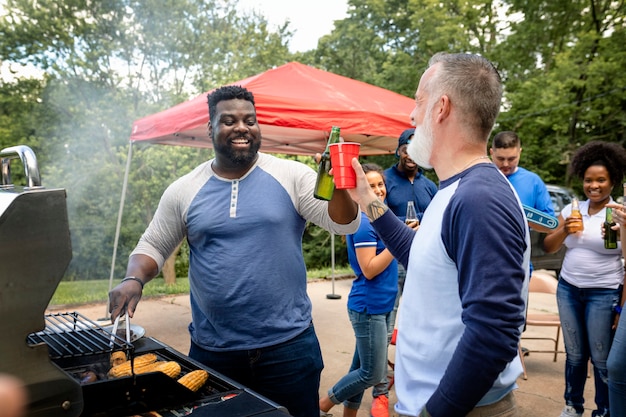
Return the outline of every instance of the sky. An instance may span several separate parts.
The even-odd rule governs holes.
[[[269,21],[270,29],[274,29],[284,23],[286,19],[290,19],[290,27],[294,34],[289,45],[292,52],[302,52],[316,48],[318,39],[323,36],[331,33],[334,27],[334,21],[344,19],[347,15],[347,0],[317,0],[313,1],[293,0],[239,0],[237,4],[245,10],[254,10],[262,14]]]

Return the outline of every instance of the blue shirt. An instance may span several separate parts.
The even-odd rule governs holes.
[[[377,256],[386,248],[375,231],[365,213],[361,213],[361,224],[358,231],[354,234],[346,236],[349,262],[356,275],[348,300],[348,308],[361,313],[376,314],[384,314],[393,310],[398,288],[397,262],[395,259],[378,275],[369,281],[364,275],[356,257],[356,248],[375,247]]]
[[[554,217],[554,211],[552,201],[548,191],[542,179],[536,174],[523,168],[518,166],[517,170],[512,174],[506,177],[515,189],[522,203],[527,206],[537,209]],[[530,269],[531,276],[534,269],[531,262]]]
[[[302,236],[307,220],[336,234],[355,233],[360,222],[359,215],[348,225],[334,223],[328,214],[328,202],[313,198],[316,175],[315,171],[303,164],[260,153],[258,160],[248,172],[238,179],[225,179],[215,174],[211,167],[212,160],[204,163],[169,186],[164,193],[154,217],[134,251],[152,257],[159,267],[179,243],[186,237],[190,247],[189,276],[192,323],[189,327],[192,341],[210,352],[257,349],[288,341],[308,328],[311,322],[311,303],[307,293],[307,277],[302,251]]]
[[[386,203],[395,215],[404,220],[406,213],[407,202],[413,200],[415,206],[418,218],[421,221],[423,215],[428,205],[437,191],[437,187],[434,182],[423,175],[423,170],[419,168],[412,183],[404,173],[397,169],[397,164],[384,171],[387,192]]]
[[[517,192],[522,204],[539,210],[554,217],[553,205],[548,191],[542,179],[536,174],[521,167],[518,167],[517,171],[507,177]]]

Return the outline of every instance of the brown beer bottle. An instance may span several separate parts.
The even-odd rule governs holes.
[[[572,232],[583,232],[584,228],[582,217],[579,207],[579,202],[577,198],[572,199],[572,210],[570,216],[576,220],[576,222],[572,222],[570,225]]]
[[[336,126],[333,126],[329,137],[325,151],[322,153],[320,162],[318,168],[317,179],[314,192],[314,197],[321,200],[331,201],[332,196],[335,188],[333,178],[329,173],[331,168],[330,151],[329,146],[334,143],[339,143],[340,139],[340,128]]]
[[[606,208],[606,215],[604,225],[604,247],[607,249],[616,249],[618,245],[617,243],[618,239],[617,234],[617,230],[613,230],[612,228],[616,223],[613,221],[612,210],[611,208]]]

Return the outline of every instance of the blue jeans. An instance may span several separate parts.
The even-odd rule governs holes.
[[[368,388],[380,383],[386,375],[387,369],[388,324],[390,313],[380,314],[374,314],[360,313],[348,308],[348,315],[355,333],[356,347],[349,373],[340,379],[327,393],[334,404],[343,403],[346,408],[358,409],[361,403],[364,391]]]
[[[620,289],[590,288],[592,289],[577,288],[560,278],[557,290],[557,301],[566,352],[565,377],[565,392],[564,397],[567,405],[572,406],[579,412],[583,412],[584,408],[583,392],[587,376],[587,365],[590,358],[592,362],[594,371],[596,409],[591,416],[609,416],[609,410],[607,360],[612,340],[612,323],[613,313],[612,308],[619,298]]]
[[[610,410],[612,416],[626,416],[626,310],[620,316],[617,328],[607,361]]]
[[[383,395],[388,396],[389,388],[389,382],[387,372],[388,356],[387,358],[389,344],[390,344],[393,332],[395,326],[396,316],[393,311],[387,314],[386,315],[387,337],[387,345],[385,349],[385,371],[382,379],[380,382],[373,386],[372,393],[373,398]],[[353,362],[354,364],[354,357]]]
[[[259,349],[238,351],[218,352],[204,350],[192,341],[189,356],[218,372],[251,389],[271,400],[287,408],[290,414],[295,417],[304,417],[319,416],[319,395],[320,377],[323,366],[320,346],[312,324],[303,333],[288,341],[277,345]]]

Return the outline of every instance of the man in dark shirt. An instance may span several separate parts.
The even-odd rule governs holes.
[[[435,183],[426,177],[423,171],[409,156],[406,151],[407,147],[413,136],[415,128],[405,130],[400,136],[396,153],[399,162],[384,171],[386,181],[387,191],[387,196],[386,200],[389,207],[398,217],[404,220],[408,201],[413,201],[420,221],[424,212],[437,190]]]

